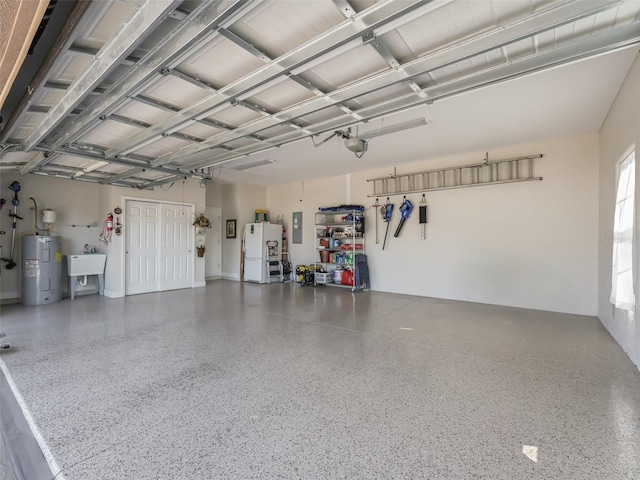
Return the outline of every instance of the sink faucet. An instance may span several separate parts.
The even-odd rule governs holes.
[[[87,244],[85,244],[84,249],[84,254],[88,254],[89,252],[89,245]]]

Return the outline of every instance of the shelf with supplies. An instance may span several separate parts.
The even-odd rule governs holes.
[[[316,275],[316,285],[339,286],[351,289],[355,291],[369,288],[369,278],[365,252],[365,226],[364,207],[358,206],[351,206],[344,208],[340,207],[320,208],[315,215],[315,264],[316,271],[320,270]],[[345,282],[341,281],[344,276]],[[347,273],[343,274],[346,269]]]

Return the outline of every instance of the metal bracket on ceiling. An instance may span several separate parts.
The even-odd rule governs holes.
[[[353,18],[356,14],[355,10],[350,5],[348,0],[333,0],[333,2],[339,9],[342,14],[348,19],[354,20],[353,19]]]
[[[376,38],[376,36],[374,32],[368,32],[362,36],[362,40],[365,45],[369,43],[374,41]]]

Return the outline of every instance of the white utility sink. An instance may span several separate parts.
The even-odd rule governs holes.
[[[86,285],[86,276],[91,275],[97,275],[98,279],[98,293],[102,295],[104,291],[104,274],[107,254],[83,254],[81,255],[67,255],[67,273],[69,277],[69,290],[70,298],[74,300],[77,280],[78,277],[84,277],[82,285]]]
[[[84,254],[82,255],[67,255],[67,268],[69,276],[73,276],[96,275],[104,273],[107,254]]]

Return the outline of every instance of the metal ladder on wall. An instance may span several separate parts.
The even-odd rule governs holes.
[[[284,282],[283,264],[281,259],[278,245],[279,245],[278,241],[266,241],[266,247],[267,279],[268,283],[271,283],[272,278],[276,277],[280,282]]]
[[[541,158],[542,154],[532,155],[493,161],[489,161],[487,153],[483,162],[475,164],[449,167],[444,168],[398,175],[394,172],[391,176],[370,179],[366,181],[373,182],[374,192],[370,197],[400,195],[430,191],[488,185],[540,180],[543,178],[533,176],[533,165],[534,159]]]

